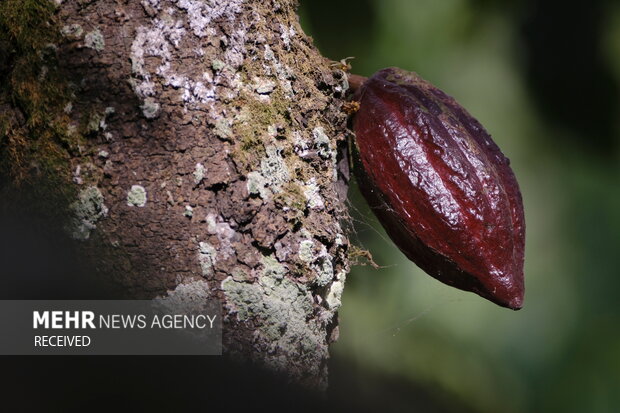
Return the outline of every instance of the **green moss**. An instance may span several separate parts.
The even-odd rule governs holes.
[[[8,36],[12,43],[22,51],[36,51],[49,42],[51,38],[55,38],[57,33],[53,25],[45,24],[53,18],[55,8],[51,1],[33,0],[3,0],[0,4],[0,29],[4,36]]]
[[[274,195],[274,200],[278,206],[283,207],[288,207],[297,211],[302,212],[305,210],[306,204],[305,196],[303,191],[300,185],[294,182],[289,182],[283,186],[281,191]]]
[[[0,4],[0,59],[4,61],[0,65],[0,102],[6,102],[21,112],[25,119],[25,125],[11,125],[11,119],[0,121],[0,125],[4,125],[0,130],[0,175],[3,179],[0,185],[20,186],[21,182],[44,176],[60,178],[53,185],[61,184],[57,190],[66,191],[66,183],[70,182],[69,151],[79,145],[80,136],[67,133],[69,120],[63,109],[67,103],[68,91],[65,79],[58,72],[54,45],[61,39],[54,13],[55,7],[51,1],[33,0],[2,0]]]
[[[290,102],[284,96],[280,89],[276,88],[270,95],[269,101],[260,101],[254,97],[246,94],[233,103],[239,108],[243,108],[241,116],[232,127],[233,135],[238,137],[233,155],[236,161],[242,165],[247,172],[257,168],[261,159],[265,156],[266,152],[264,145],[264,139],[270,126],[276,124],[289,124],[289,114],[288,109]]]

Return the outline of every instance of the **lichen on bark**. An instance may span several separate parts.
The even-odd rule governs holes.
[[[295,0],[144,0],[140,1],[52,2],[57,38],[52,42],[57,70],[66,81],[67,93],[54,112],[61,116],[63,133],[73,150],[64,152],[66,183],[77,194],[85,194],[107,208],[95,218],[73,217],[86,226],[80,238],[83,254],[96,262],[101,276],[118,286],[124,296],[140,298],[164,297],[185,285],[204,290],[203,296],[220,299],[224,310],[224,351],[279,369],[295,380],[317,388],[326,386],[328,345],[337,335],[337,311],[348,266],[348,244],[340,224],[346,211],[338,189],[338,148],[346,135],[346,115],[340,110],[347,87],[346,74],[322,57],[298,24]]]

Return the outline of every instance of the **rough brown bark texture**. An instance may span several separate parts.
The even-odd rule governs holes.
[[[69,231],[96,265],[101,277],[113,280],[126,297],[150,298],[164,295],[218,297],[224,306],[224,350],[287,372],[293,379],[315,387],[325,386],[329,343],[337,337],[337,311],[347,269],[347,240],[339,223],[344,214],[343,191],[338,191],[338,148],[346,133],[346,115],[340,110],[347,87],[346,74],[322,57],[299,26],[295,0],[98,0],[55,0],[54,22],[62,37],[49,49],[70,92],[63,108],[56,108],[66,120],[66,135],[79,137],[76,149],[69,151],[68,165],[78,198],[72,203]]]

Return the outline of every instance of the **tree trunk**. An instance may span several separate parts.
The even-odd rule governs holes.
[[[337,337],[337,311],[348,266],[347,253],[348,242],[339,222],[345,215],[338,149],[346,138],[346,115],[340,110],[347,87],[346,74],[321,56],[299,26],[295,0],[38,0],[6,0],[0,6],[1,56],[0,134],[4,193],[46,175],[53,175],[56,193],[70,194],[68,232],[80,243],[83,254],[96,264],[98,276],[113,281],[125,297],[148,298],[165,295],[215,297],[221,300],[224,318],[224,351],[286,372],[294,380],[315,387],[325,387],[329,343]]]

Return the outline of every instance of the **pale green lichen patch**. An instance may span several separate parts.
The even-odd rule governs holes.
[[[107,127],[106,118],[110,115],[114,113],[114,108],[108,107],[103,111],[99,111],[95,110],[85,113],[82,117],[80,124],[80,132],[86,135],[96,133],[100,130],[105,130]],[[72,109],[72,105],[73,104],[69,103],[69,113]],[[67,110],[67,106],[65,106],[65,113]]]
[[[229,139],[233,136],[233,132],[231,128],[231,124],[229,120],[222,118],[223,119],[218,119],[215,123],[214,129],[214,133],[220,138],[225,140]]]
[[[261,160],[261,172],[269,184],[277,189],[282,185],[290,180],[290,174],[288,169],[281,154],[282,150],[276,146],[270,145],[265,148],[266,152],[266,157]]]
[[[204,165],[200,163],[196,163],[194,172],[193,173],[194,180],[194,184],[197,185],[204,179],[205,175],[205,170],[206,172]]]
[[[276,138],[278,134],[278,129],[277,125],[269,125],[267,128],[267,135],[272,138]]]
[[[314,144],[317,149],[319,155],[324,159],[331,159],[335,162],[337,154],[335,149],[332,146],[330,139],[325,132],[324,128],[319,126],[313,129],[312,133],[313,139]]]
[[[207,321],[211,326],[220,324],[218,313],[219,307],[212,298],[209,292],[209,287],[207,282],[203,280],[193,280],[179,283],[174,290],[168,290],[166,295],[157,297],[151,301],[152,310],[157,314],[166,315],[184,314],[188,316],[209,314]],[[208,338],[212,337],[212,333],[207,329],[189,329],[182,332],[185,337],[192,337],[208,346]]]
[[[83,34],[83,30],[80,24],[72,24],[70,25],[66,25],[61,28],[61,34],[65,37],[72,40],[76,40],[81,38]]]
[[[219,71],[225,67],[226,65],[224,62],[218,59],[214,59],[211,64],[212,69],[216,71]]]
[[[300,242],[299,249],[299,256],[300,260],[308,264],[312,263],[315,259],[314,254],[314,241],[305,239]]]
[[[186,205],[184,211],[183,215],[189,218],[191,218],[193,215],[193,209],[190,205]]]
[[[89,117],[84,131],[86,134],[93,133],[98,131],[102,125],[102,122],[104,122],[104,119],[102,115],[97,113],[92,113]]]
[[[206,218],[207,228],[207,232],[211,234],[217,234],[218,232],[218,223],[216,219],[216,215],[212,213],[209,213]]]
[[[335,244],[338,246],[343,246],[345,243],[346,238],[345,237],[342,233],[338,233],[336,236],[335,240]]]
[[[272,93],[276,86],[276,83],[268,79],[260,78],[255,78],[254,80],[253,87],[255,92],[260,95],[266,95]]]
[[[68,229],[72,237],[79,240],[87,240],[90,236],[90,232],[96,228],[96,222],[107,215],[108,209],[104,204],[104,198],[100,191],[97,187],[91,186],[79,192],[77,200],[70,205],[70,209],[72,212],[72,217]]]
[[[105,41],[103,36],[100,30],[96,28],[96,30],[90,32],[85,35],[84,40],[84,46],[98,51],[102,51],[105,47]]]
[[[253,171],[248,174],[246,184],[249,195],[258,195],[264,199],[268,199],[271,193],[271,192],[267,187],[267,181],[259,172]]]
[[[290,180],[290,174],[281,153],[281,149],[273,145],[266,147],[266,155],[260,162],[261,167],[260,172],[254,171],[247,174],[247,190],[250,195],[258,195],[264,199],[269,199],[273,193],[277,193],[282,190],[283,185],[287,184]]]
[[[202,271],[202,275],[206,277],[213,273],[216,262],[217,251],[210,243],[206,242],[199,242],[198,260]]]
[[[145,188],[139,185],[133,185],[127,194],[127,205],[130,206],[145,207],[147,200],[147,194]]]
[[[140,107],[144,116],[148,119],[153,119],[159,116],[160,108],[160,104],[153,98],[147,96],[143,103]]]
[[[316,246],[315,242],[309,239],[305,239],[300,242],[298,255],[300,260],[306,264],[315,273],[316,277],[314,281],[315,284],[321,287],[325,286],[333,279],[334,273],[332,259],[328,253],[325,245],[321,244],[318,253],[315,252]]]
[[[304,195],[307,201],[307,206],[312,209],[319,210],[324,209],[324,203],[323,199],[320,194],[320,188],[316,182],[316,178],[313,177],[304,187]]]
[[[287,272],[286,267],[279,262],[274,256],[263,256],[262,261],[263,267],[262,275],[265,277],[274,278],[272,279],[280,280],[284,277]]]
[[[294,149],[299,156],[303,158],[309,155],[309,150],[311,146],[310,142],[303,137],[303,132],[299,131],[295,131],[292,133]]]
[[[331,161],[332,175],[332,180],[335,181],[337,180],[337,151],[332,143],[330,139],[325,132],[324,127],[319,126],[312,129],[313,143],[317,150],[317,152],[321,158]]]
[[[257,284],[238,282],[233,279],[233,277],[229,277],[222,281],[221,287],[227,298],[228,303],[232,305],[237,315],[237,318],[241,321],[250,319],[252,317],[261,313],[261,303],[264,298],[262,287]]]
[[[249,283],[237,282],[230,276],[222,282],[222,289],[226,297],[229,308],[236,313],[239,320],[247,320],[255,317],[262,320],[262,324],[256,329],[258,334],[268,346],[271,354],[269,362],[279,365],[283,356],[289,357],[302,356],[317,349],[324,345],[325,338],[318,323],[313,321],[307,321],[313,313],[313,303],[312,296],[304,285],[295,283],[286,277],[280,278],[264,275],[259,278],[258,283]],[[287,318],[281,315],[287,313]]]
[[[318,286],[323,287],[327,285],[332,279],[334,275],[333,265],[331,258],[325,252],[325,254],[317,258],[317,261],[313,267],[317,274],[315,282]]]
[[[162,307],[168,310],[168,313],[193,313],[201,310],[205,304],[206,301],[210,299],[209,288],[207,281],[203,280],[194,280],[190,282],[181,283],[176,286],[174,290],[169,290],[165,296],[156,297],[152,302],[155,307]]]
[[[335,311],[341,306],[343,289],[344,289],[344,284],[346,280],[346,271],[340,271],[337,275],[335,280],[329,288],[326,298],[326,302],[327,306],[330,310]]]

